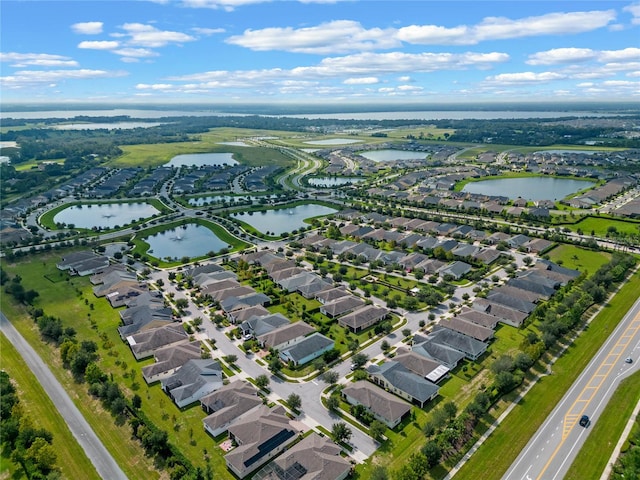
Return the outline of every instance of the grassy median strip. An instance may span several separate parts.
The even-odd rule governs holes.
[[[609,461],[611,455],[635,407],[640,399],[640,391],[638,387],[640,383],[640,372],[637,372],[628,378],[622,381],[604,410],[592,428],[586,441],[563,480],[599,479]]]
[[[481,447],[462,468],[456,476],[461,479],[481,478],[485,480],[500,479],[537,430],[609,336],[619,322],[637,299],[637,293],[640,289],[640,274],[636,273],[629,280],[591,323],[588,329],[581,334],[564,354],[552,367],[553,374],[542,378],[484,443]]]
[[[26,415],[39,427],[44,428],[53,434],[53,446],[57,455],[56,465],[60,468],[63,478],[101,479],[99,475],[81,447],[74,438],[65,421],[33,374],[26,365],[17,351],[4,335],[0,333],[1,368],[8,373],[17,390],[20,403]]]

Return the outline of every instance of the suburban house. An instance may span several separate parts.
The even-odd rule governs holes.
[[[254,386],[245,380],[237,380],[222,387],[218,390],[210,394],[204,396],[200,399],[201,407],[209,415],[202,420],[206,431],[215,437],[227,431],[228,427],[234,423],[241,420],[248,414],[262,405],[262,400]]]
[[[349,295],[351,294],[343,287],[341,286],[320,291],[315,294],[315,299],[319,301],[322,304],[324,304]]]
[[[263,316],[271,314],[265,307],[261,305],[256,306],[248,307],[239,309],[232,312],[228,312],[227,316],[231,322],[237,323],[241,323],[255,316]]]
[[[93,275],[106,269],[110,264],[109,257],[98,255],[92,252],[84,252],[76,252],[65,255],[57,265],[57,268],[61,270],[68,270],[71,275],[78,275],[80,276]]]
[[[497,326],[498,320],[495,316],[490,315],[466,306],[465,306],[457,316],[457,317],[483,326],[489,328],[493,329]]]
[[[280,405],[270,410],[267,406],[263,405],[258,409],[252,412],[243,419],[235,423],[228,428],[229,439],[237,446],[226,454],[224,458],[227,466],[238,478],[244,478],[281,452],[298,437],[298,430],[292,425],[292,421],[286,416],[284,408]]]
[[[316,332],[299,340],[295,344],[280,351],[279,355],[281,360],[285,362],[291,362],[296,366],[305,364],[319,357],[334,348],[334,340],[330,339],[318,332]]]
[[[217,360],[205,359],[193,359],[188,361],[172,375],[162,380],[162,389],[169,395],[180,409],[190,404],[198,401],[204,396],[215,391],[223,386],[223,374],[221,365]]]
[[[354,405],[362,405],[378,420],[384,423],[390,428],[394,428],[410,413],[411,405],[403,400],[383,390],[369,382],[360,380],[354,383],[349,383],[346,387],[342,389],[341,394],[347,403]]]
[[[520,327],[528,315],[528,314],[484,298],[475,298],[472,304],[472,308],[484,313],[495,316],[499,321],[516,327]]]
[[[280,313],[258,316],[254,316],[249,319],[242,322],[239,327],[241,329],[243,336],[251,335],[257,337],[270,332],[282,326],[290,324],[290,320]]]
[[[357,333],[373,325],[387,317],[389,310],[384,307],[380,307],[372,305],[365,305],[365,306],[339,318],[338,321],[340,326],[351,328],[352,332]]]
[[[470,337],[482,342],[486,342],[493,338],[494,334],[493,329],[485,327],[458,317],[453,317],[446,319],[442,319],[435,328],[441,327],[449,329]]]
[[[256,338],[263,348],[281,350],[293,345],[301,340],[308,335],[316,331],[312,326],[302,321],[285,325]]]
[[[473,361],[477,360],[486,350],[488,346],[487,344],[471,337],[450,329],[437,325],[432,332],[432,333],[427,336],[428,341],[442,345],[444,345],[457,350],[464,354],[466,358]]]
[[[173,312],[169,307],[157,308],[152,308],[149,306],[144,305],[140,307],[128,308],[120,312],[123,325],[118,328],[118,332],[123,340],[129,336],[143,331],[169,325],[174,322],[173,316]]]
[[[340,455],[341,449],[327,437],[321,436],[314,432],[290,448],[259,471],[254,478],[262,480],[344,480],[349,476],[352,467],[350,462]]]
[[[174,344],[188,342],[188,336],[182,325],[178,323],[175,323],[160,327],[148,330],[126,337],[126,340],[136,360],[140,360],[152,356],[156,350]]]
[[[409,401],[418,405],[422,408],[427,402],[435,398],[440,390],[438,386],[422,377],[415,374],[409,370],[400,363],[395,361],[388,361],[380,365],[371,365],[366,369],[373,383],[402,397]]]
[[[433,360],[445,366],[452,371],[465,356],[462,352],[447,345],[437,343],[428,337],[423,337],[416,334],[413,339],[414,344],[412,347],[412,351],[419,355]]]
[[[366,302],[362,299],[354,295],[348,295],[326,303],[320,307],[320,312],[329,317],[334,318],[352,311],[360,307],[364,306]]]
[[[402,348],[399,348],[396,353],[394,360],[404,365],[407,369],[420,376],[436,384],[446,377],[450,371],[449,368],[434,360],[421,355],[413,351]]]
[[[471,265],[461,261],[455,261],[451,263],[440,268],[438,271],[439,276],[442,278],[450,274],[454,279],[458,280],[472,270]]]
[[[221,308],[227,313],[240,309],[259,305],[262,306],[268,305],[271,301],[270,297],[263,293],[259,293],[254,291],[254,292],[239,296],[230,297],[221,302]]]
[[[195,341],[184,344],[177,344],[157,350],[154,354],[155,363],[141,368],[143,377],[148,384],[164,379],[170,376],[189,360],[201,358],[201,341]]]

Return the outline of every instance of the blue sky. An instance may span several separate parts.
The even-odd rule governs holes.
[[[329,103],[350,102],[425,102],[621,100],[640,100],[640,2],[622,1],[409,1],[395,0],[349,1],[311,0],[289,1],[247,0],[158,0],[154,1],[70,0],[24,1],[1,0],[0,84],[2,103],[52,101],[198,103],[263,102]]]

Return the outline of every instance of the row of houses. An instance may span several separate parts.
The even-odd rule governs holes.
[[[389,309],[371,304],[341,287],[336,287],[332,282],[321,277],[315,273],[298,266],[295,262],[269,251],[259,251],[242,257],[247,263],[260,265],[277,285],[285,291],[290,292],[296,291],[306,298],[313,298],[321,302],[320,312],[328,317],[337,319],[340,326],[347,328],[356,333],[372,326],[386,318],[389,314]]]

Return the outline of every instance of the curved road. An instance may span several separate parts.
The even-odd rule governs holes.
[[[110,480],[127,480],[127,477],[104,446],[66,392],[50,370],[35,351],[8,320],[4,314],[0,311],[0,330],[8,339],[21,355],[26,364],[34,374],[64,419],[73,435],[81,446],[101,477]]]
[[[619,382],[640,368],[640,299],[638,299],[612,333],[608,339],[521,453],[504,476],[502,480],[558,480],[563,478],[589,434],[589,428],[596,423],[600,414],[606,406]],[[591,423],[585,428],[581,427],[578,422],[583,413],[588,415]],[[628,364],[624,361],[626,357],[632,357],[634,363]]]

